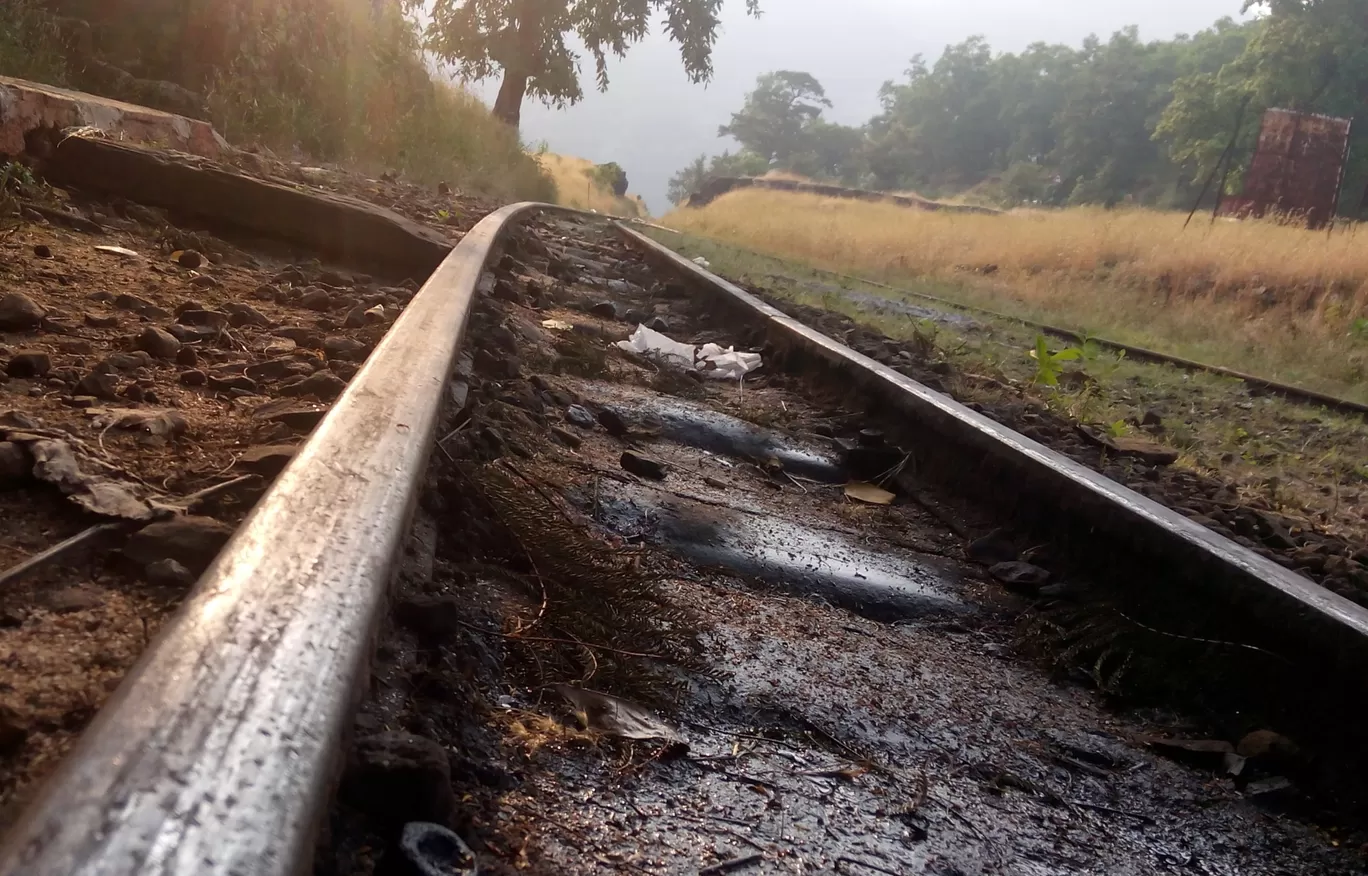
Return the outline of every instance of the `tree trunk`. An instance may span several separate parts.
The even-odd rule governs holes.
[[[493,111],[494,116],[517,130],[520,125],[521,108],[527,88],[529,77],[506,69]]]

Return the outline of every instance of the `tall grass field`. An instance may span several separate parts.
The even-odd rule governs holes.
[[[1273,221],[1236,221],[1198,216],[1184,229],[1185,214],[1139,209],[1020,210],[997,216],[930,212],[891,205],[751,188],[730,193],[700,209],[677,209],[660,221],[666,226],[804,264],[890,283],[932,281],[946,298],[1060,325],[1359,399],[1368,363],[1368,231],[1351,224],[1320,233]]]

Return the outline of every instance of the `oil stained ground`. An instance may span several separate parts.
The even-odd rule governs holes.
[[[938,614],[969,612],[969,607],[955,595],[954,573],[928,558],[910,558],[888,549],[876,550],[860,546],[855,535],[812,528],[782,516],[717,506],[644,488],[611,486],[600,500],[600,520],[620,535],[642,535],[648,543],[676,553],[701,567],[725,568],[735,575],[758,578],[788,592],[814,596],[873,619],[891,622]]]

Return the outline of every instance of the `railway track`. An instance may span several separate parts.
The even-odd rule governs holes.
[[[546,205],[517,204],[484,217],[437,268],[2,841],[0,873],[399,873],[404,826],[436,822],[460,830],[486,872],[825,872],[947,873],[1358,872],[1362,859],[1314,824],[1354,811],[1368,612],[1281,566],[816,332],[628,228]],[[741,384],[709,380],[611,348],[637,321],[676,337],[763,350],[765,368]],[[1051,682],[1019,649],[1091,671],[1091,685],[1129,684],[1195,720],[1108,712],[1081,687]],[[605,688],[655,706],[669,724],[582,691]],[[437,844],[422,848],[449,872],[472,872]],[[1271,817],[1275,802],[1301,815]]]

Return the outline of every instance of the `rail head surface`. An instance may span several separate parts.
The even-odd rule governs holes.
[[[947,437],[985,450],[1020,471],[1027,471],[1051,483],[1064,494],[1082,497],[1092,508],[1104,503],[1116,519],[1149,534],[1156,544],[1226,575],[1240,587],[1254,588],[1285,612],[1283,621],[1288,624],[1297,616],[1306,621],[1304,639],[1318,639],[1361,668],[1368,653],[1368,610],[1069,458],[829,338],[638,231],[617,222],[619,232],[660,261],[764,321],[774,330],[829,362],[861,371],[886,399],[890,397]]]
[[[343,736],[362,688],[375,630],[425,470],[443,398],[485,264],[509,227],[551,206],[522,202],[492,213],[471,230],[420,290],[317,429],[196,585],[184,605],[136,665],[0,846],[0,874],[123,876],[162,874],[284,876],[307,871],[339,761]]]

